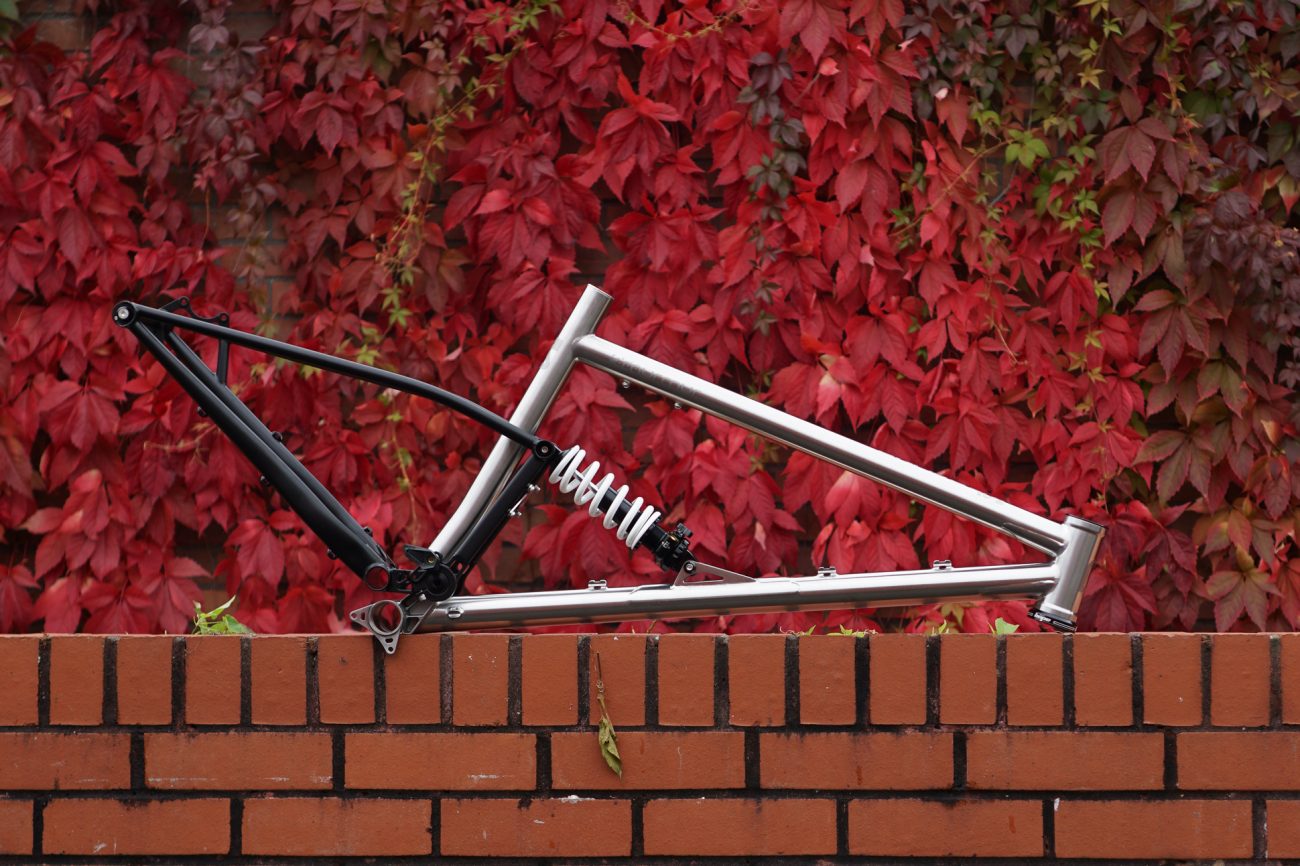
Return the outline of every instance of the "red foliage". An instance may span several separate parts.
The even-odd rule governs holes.
[[[240,597],[240,617],[260,631],[327,630],[370,595],[257,484],[256,472],[107,318],[113,299],[195,294],[200,311],[230,310],[236,323],[402,370],[507,412],[588,277],[618,299],[604,332],[629,346],[1056,518],[1070,511],[1111,525],[1084,607],[1086,628],[1190,627],[1211,605],[1219,629],[1300,626],[1300,574],[1294,557],[1300,501],[1294,367],[1300,279],[1291,217],[1298,196],[1296,22],[1285,4],[1086,2],[1057,13],[1013,3],[804,2],[441,4],[279,0],[270,32],[244,45],[223,1],[123,2],[102,9],[88,49],[66,52],[16,29],[0,49],[0,537],[11,555],[0,571],[0,629],[182,630],[204,569],[177,552],[177,531],[226,544],[218,572]],[[699,550],[737,570],[910,568],[936,558],[968,564],[1029,559],[1019,544],[690,412],[631,406],[605,376],[580,370],[543,431],[565,446],[577,442],[697,530]],[[231,382],[385,544],[428,540],[470,481],[491,440],[437,407],[233,352]],[[585,517],[547,505],[524,545],[552,586],[640,578],[654,569]],[[985,630],[994,615],[1031,627],[1020,604],[913,610],[907,627]],[[767,629],[876,622],[851,614],[741,618],[698,626]]]

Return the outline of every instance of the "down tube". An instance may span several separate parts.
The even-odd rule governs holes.
[[[1069,540],[1066,528],[1048,519],[1012,505],[953,480],[743,396],[612,343],[592,334],[579,339],[574,349],[577,359],[591,366],[806,453],[825,460],[914,497],[1007,534],[1054,558],[1066,549]]]

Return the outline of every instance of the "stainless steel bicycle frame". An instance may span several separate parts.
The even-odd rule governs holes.
[[[391,653],[399,632],[481,628],[773,611],[911,605],[932,601],[1039,597],[1034,616],[1058,628],[1072,631],[1090,567],[1105,529],[1073,515],[1058,523],[947,478],[602,339],[594,332],[612,297],[589,284],[509,421],[534,433],[577,361],[682,404],[729,422],[1001,532],[1048,556],[1047,563],[956,569],[943,562],[930,569],[871,574],[836,574],[830,569],[811,577],[754,579],[699,563],[688,563],[673,583],[615,589],[596,581],[588,589],[481,596],[455,596],[444,601],[409,604],[398,628],[380,627],[380,609],[395,602],[383,601],[352,613],[353,619],[370,627]],[[502,436],[493,449],[465,497],[429,547],[440,554],[453,549],[479,516],[496,500],[524,447]]]

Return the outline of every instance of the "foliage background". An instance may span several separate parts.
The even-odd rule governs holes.
[[[1,2],[0,81],[0,629],[183,631],[205,579],[239,592],[239,617],[260,632],[327,630],[370,595],[257,484],[257,473],[108,318],[112,301],[194,293],[200,312],[232,311],[237,325],[401,370],[508,411],[586,280],[616,297],[604,335],[1055,518],[1072,511],[1111,527],[1083,609],[1088,629],[1187,628],[1208,617],[1221,631],[1299,626],[1297,368],[1300,31],[1295,2],[867,0],[413,2],[409,0],[106,2],[71,10],[89,39],[51,45],[43,4]],[[578,442],[695,530],[699,554],[736,570],[912,568],[936,558],[969,565],[1029,558],[1015,543],[723,425],[617,390],[607,376],[579,370],[542,432],[566,446]],[[428,539],[467,486],[490,440],[440,409],[234,351],[231,382],[387,546]],[[655,567],[555,498],[534,511],[519,563],[520,523],[485,565],[489,579],[562,585],[647,580]],[[722,618],[677,628],[752,630],[837,625],[987,630],[994,615],[1031,627],[1020,604],[923,608],[886,623],[870,612]]]

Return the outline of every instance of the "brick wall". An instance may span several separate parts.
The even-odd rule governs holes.
[[[218,638],[35,636],[0,638],[0,861],[122,862],[150,855],[207,863],[310,857],[334,863],[356,858],[429,857],[552,863],[632,857],[657,862],[752,856],[788,863],[980,856],[1010,862],[1104,858],[1122,861],[1300,859],[1300,635],[873,636],[868,638],[756,636],[536,636],[487,634],[408,637],[391,659],[379,654],[368,636]],[[592,725],[597,654],[625,765],[622,781],[603,764]]]

